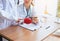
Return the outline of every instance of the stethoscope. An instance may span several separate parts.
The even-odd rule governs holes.
[[[17,4],[19,4],[19,0],[18,0]]]
[[[27,16],[26,14],[25,18],[30,17],[29,10],[30,9],[27,10],[26,8],[26,12]],[[25,12],[24,7],[24,3],[23,6],[23,12]]]

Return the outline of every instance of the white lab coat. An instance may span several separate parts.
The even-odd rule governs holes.
[[[29,18],[34,17],[38,17],[38,14],[37,13],[34,6],[30,5],[30,7],[28,11],[28,14],[26,8],[24,5],[25,4],[20,4],[22,5],[18,5],[17,8],[18,15],[19,19],[23,19],[27,17],[31,17]],[[23,20],[21,21],[20,22],[20,23],[24,21]],[[38,19],[39,19],[40,18],[38,18]]]
[[[17,8],[16,4],[14,0],[0,0],[0,29],[1,29],[5,28],[11,25],[13,21],[13,20],[17,20],[18,19],[17,16]]]
[[[23,19],[27,17],[25,16],[30,17],[36,17],[37,15],[34,7],[31,5],[28,12],[28,16],[27,13],[25,6],[22,4],[18,6],[17,9],[17,10],[19,14],[19,18],[23,18]]]

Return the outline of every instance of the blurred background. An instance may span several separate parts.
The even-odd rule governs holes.
[[[56,22],[59,26],[60,24],[60,0],[58,0],[58,6],[56,18]],[[55,35],[60,36],[60,25],[58,29],[54,34]]]
[[[60,19],[60,0],[58,0],[58,10],[57,17],[59,17]]]

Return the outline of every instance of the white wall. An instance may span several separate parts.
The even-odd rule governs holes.
[[[57,10],[57,4],[58,0],[35,0],[35,6],[37,10],[37,13],[39,10],[40,13],[38,14],[44,14],[44,11],[47,4],[47,9],[49,14],[53,16],[56,16],[57,12],[56,14]]]

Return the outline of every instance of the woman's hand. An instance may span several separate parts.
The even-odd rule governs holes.
[[[38,22],[38,18],[36,17],[32,17],[32,23],[37,24]]]
[[[23,19],[19,19],[15,22],[18,23],[24,24],[23,23]]]
[[[20,19],[19,19],[15,22],[18,23],[20,22]]]

